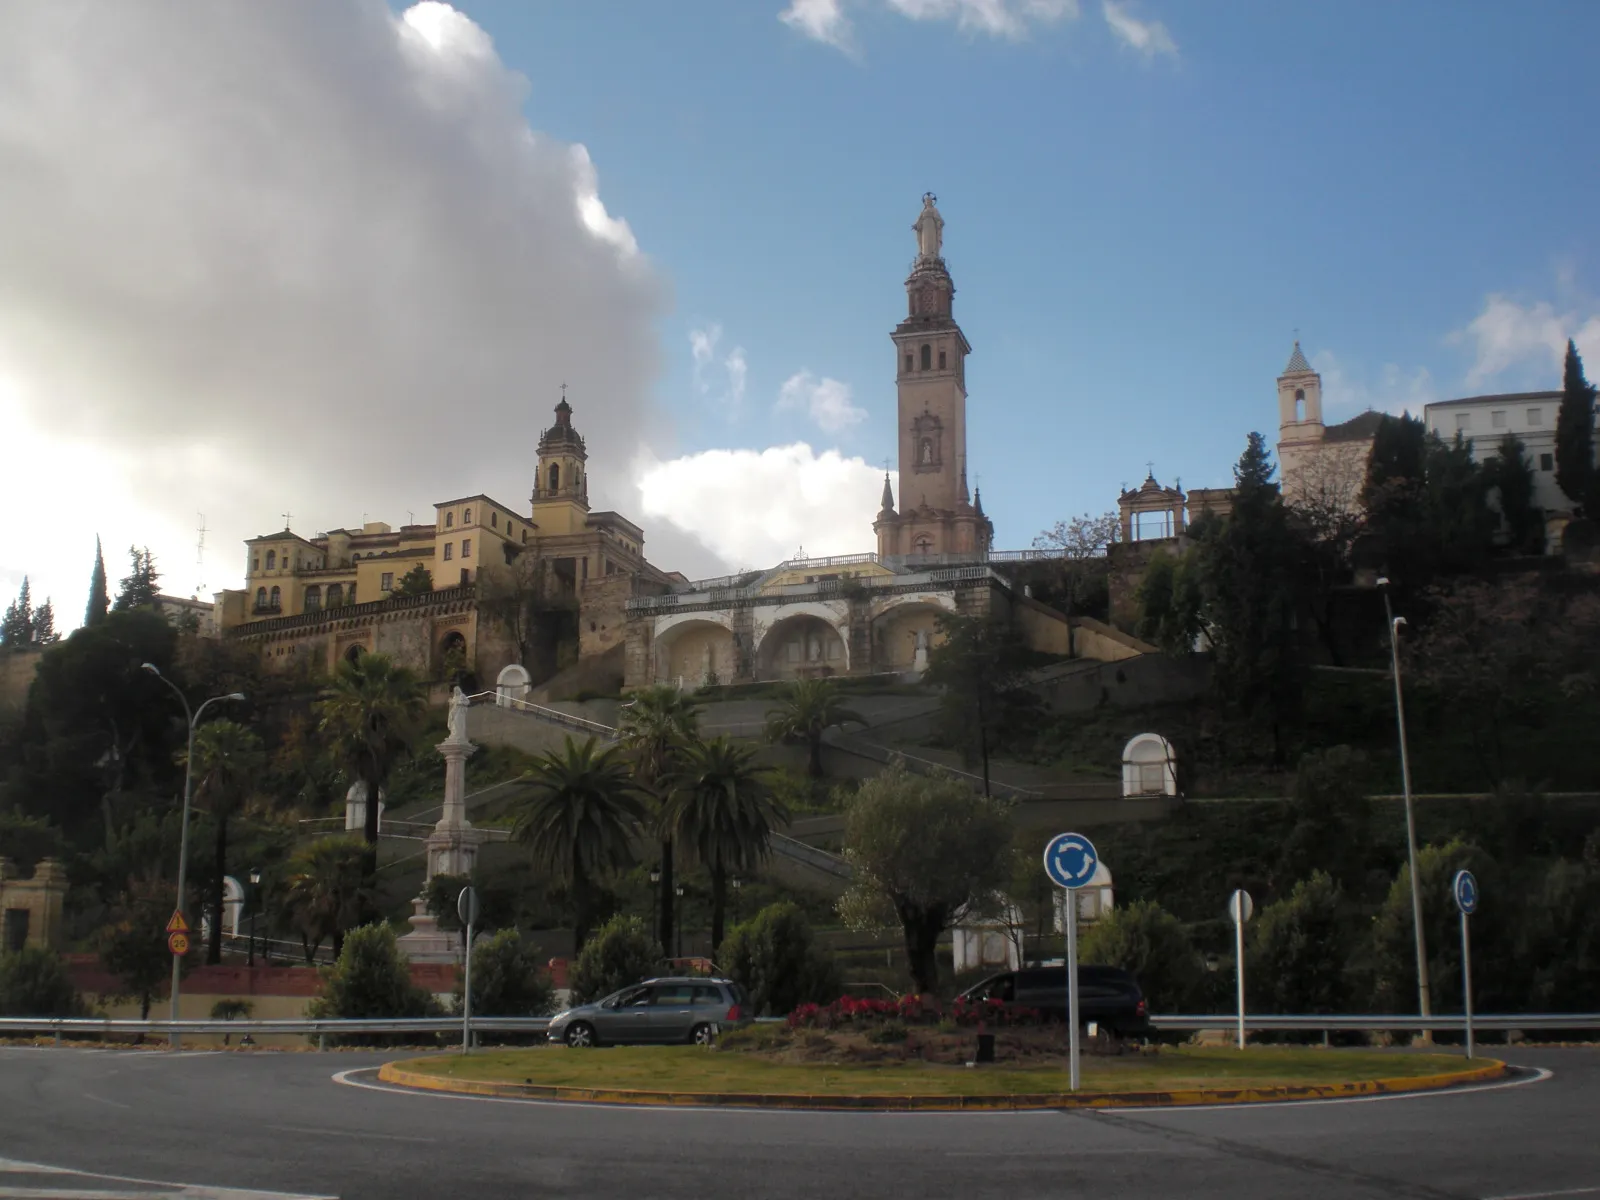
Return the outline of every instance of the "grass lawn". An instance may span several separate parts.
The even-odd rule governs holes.
[[[742,1054],[686,1046],[620,1047],[580,1050],[554,1046],[429,1057],[404,1063],[406,1069],[449,1078],[578,1087],[651,1091],[832,1095],[997,1095],[1065,1092],[1066,1072],[1056,1068],[994,1066],[981,1069],[918,1063],[885,1065],[781,1064]],[[1219,1047],[1162,1048],[1158,1054],[1111,1057],[1085,1056],[1081,1070],[1084,1091],[1138,1091],[1334,1083],[1455,1072],[1468,1066],[1460,1055],[1294,1047],[1259,1047],[1241,1051]]]

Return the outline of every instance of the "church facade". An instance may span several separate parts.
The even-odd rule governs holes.
[[[954,285],[943,256],[943,219],[930,192],[913,226],[917,249],[905,286],[908,314],[891,332],[897,399],[899,502],[886,473],[880,509],[872,523],[876,553],[787,561],[767,570],[685,584],[628,603],[625,681],[629,688],[664,682],[686,686],[843,675],[919,672],[926,665],[940,613],[976,615],[1026,610],[1022,625],[1038,647],[1070,653],[1073,634],[1062,615],[1015,592],[1003,571],[1003,563],[1047,556],[1035,550],[997,554],[992,550],[993,528],[976,490],[968,490],[966,360],[972,349],[953,316]]]
[[[331,671],[338,662],[368,652],[384,652],[433,682],[468,672],[485,688],[507,675],[522,692],[532,680],[528,670],[531,612],[567,627],[566,660],[621,655],[626,601],[684,582],[646,561],[641,527],[617,513],[589,509],[586,444],[572,423],[572,408],[563,396],[538,443],[536,479],[525,511],[482,493],[435,503],[433,521],[393,527],[380,521],[304,536],[288,528],[247,541],[246,587],[219,594],[214,610],[220,635],[259,650],[269,668]],[[541,675],[568,663],[550,656]],[[425,571],[431,587],[413,587]]]

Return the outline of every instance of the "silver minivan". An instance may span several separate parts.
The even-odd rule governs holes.
[[[680,1043],[709,1044],[718,1031],[743,1021],[746,1002],[742,987],[728,979],[697,977],[670,977],[646,980],[613,993],[601,1000],[561,1011],[551,1018],[547,1033],[548,1040],[574,1047],[588,1047],[603,1044],[663,1044]]]

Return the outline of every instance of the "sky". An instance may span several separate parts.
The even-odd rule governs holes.
[[[1323,378],[1327,421],[1477,393],[1558,387],[1565,339],[1574,336],[1600,376],[1600,75],[1592,69],[1600,7],[1589,0],[1187,4],[1172,0],[700,0],[696,3],[316,0],[212,6],[7,0],[0,4],[0,496],[0,603],[28,576],[68,628],[80,620],[98,534],[113,582],[126,571],[128,545],[150,546],[169,593],[205,595],[242,584],[245,538],[292,526],[307,535],[368,520],[427,520],[432,503],[479,491],[524,508],[541,433],[564,384],[590,451],[591,499],[642,524],[651,560],[695,578],[805,555],[866,552],[896,423],[892,329],[902,317],[921,194],[937,194],[958,319],[971,343],[968,462],[1002,549],[1025,548],[1055,520],[1107,509],[1148,471],[1186,487],[1224,485],[1250,430],[1275,438],[1275,383],[1297,336]]]

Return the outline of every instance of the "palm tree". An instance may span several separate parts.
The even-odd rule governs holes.
[[[640,690],[619,712],[618,741],[633,759],[635,779],[655,798],[659,817],[669,798],[664,782],[681,763],[682,749],[698,740],[698,709],[694,701],[670,686],[660,685]],[[675,922],[674,899],[674,856],[671,830],[661,823],[659,940],[664,948],[672,945]]]
[[[226,718],[206,723],[195,732],[194,747],[195,800],[201,807],[208,808],[215,823],[214,878],[211,910],[213,915],[207,952],[207,964],[220,963],[229,823],[258,781],[265,760],[260,740],[254,732]]]
[[[575,953],[582,948],[588,932],[592,886],[596,876],[627,866],[632,860],[632,838],[649,816],[619,746],[600,747],[592,736],[580,745],[567,736],[562,752],[548,751],[537,760],[528,776],[529,790],[516,804],[513,837],[528,846],[536,863],[568,884],[573,901]]]
[[[309,964],[323,941],[331,938],[335,959],[341,953],[346,931],[357,924],[371,897],[366,869],[369,850],[361,840],[347,836],[320,838],[305,848],[291,861],[284,906],[302,941]]]
[[[673,777],[674,788],[665,813],[666,822],[708,870],[712,880],[712,933],[713,955],[723,942],[729,874],[752,871],[768,854],[774,824],[787,822],[789,813],[773,794],[767,769],[755,764],[755,748],[737,745],[724,735],[684,749],[682,766]]]
[[[792,682],[779,707],[769,710],[767,715],[766,736],[772,742],[805,740],[809,747],[808,774],[814,779],[823,775],[821,753],[823,732],[828,728],[852,723],[864,726],[868,723],[858,714],[844,706],[835,683],[825,679],[799,679]]]
[[[426,711],[425,691],[414,673],[384,655],[371,653],[340,662],[332,685],[319,702],[320,727],[352,776],[366,786],[364,837],[367,847],[365,874],[370,885],[377,871],[378,812],[380,795],[395,764],[410,752]]]

